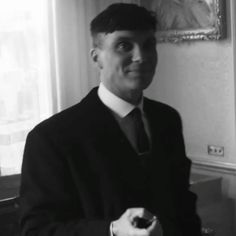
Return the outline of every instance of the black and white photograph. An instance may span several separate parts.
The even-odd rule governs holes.
[[[236,0],[230,0],[6,0],[0,0],[0,236],[236,236],[236,59]]]

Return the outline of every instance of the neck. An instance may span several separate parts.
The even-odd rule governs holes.
[[[105,86],[107,90],[108,90],[112,93],[118,97],[135,106],[139,105],[142,99],[143,94],[142,90],[131,90],[123,91],[118,89],[114,87],[110,88],[112,87],[106,86],[103,82],[103,86]]]
[[[141,91],[139,90],[132,90],[122,91],[118,89],[112,89],[108,88],[110,91],[111,92],[114,94],[127,102],[136,106],[137,105],[141,102],[143,94],[141,89]]]
[[[121,95],[122,94],[115,94],[118,96],[129,103],[130,103],[136,106],[141,102],[142,96],[142,92],[131,91],[131,92]]]

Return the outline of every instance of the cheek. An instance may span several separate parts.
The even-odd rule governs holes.
[[[125,69],[130,63],[131,62],[127,59],[121,58],[117,57],[119,58],[114,58],[110,60],[114,60],[112,62],[113,70],[120,75],[123,75],[125,73]]]
[[[132,63],[132,58],[131,56],[127,56],[127,57],[122,58],[122,60],[120,60],[120,66],[124,75],[125,74],[127,73],[130,66],[133,62]]]
[[[120,64],[119,60],[120,61],[119,57],[115,54],[113,53],[109,53],[111,54],[106,55],[105,59],[104,57],[107,67],[111,68],[109,69],[113,68],[118,67],[116,66]]]
[[[120,81],[120,78],[124,77],[124,66],[119,60],[115,60],[115,59],[111,57],[110,59],[106,61],[106,64],[104,68],[103,67],[103,71],[106,77],[112,79],[110,80],[114,80],[119,79]]]

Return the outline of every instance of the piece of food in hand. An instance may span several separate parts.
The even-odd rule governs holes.
[[[132,224],[133,222],[134,227],[139,228],[147,228],[151,225],[154,220],[156,220],[156,217],[151,218],[153,219],[148,219],[137,217],[134,218]]]

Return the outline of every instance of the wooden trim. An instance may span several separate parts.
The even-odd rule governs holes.
[[[21,174],[15,174],[17,175],[1,176],[0,179],[0,201],[2,202],[5,200],[9,200],[13,199],[19,195],[20,179]]]
[[[236,175],[236,164],[230,163],[214,162],[198,160],[193,160],[192,158],[192,167],[194,168],[208,170],[218,172],[234,175]]]

